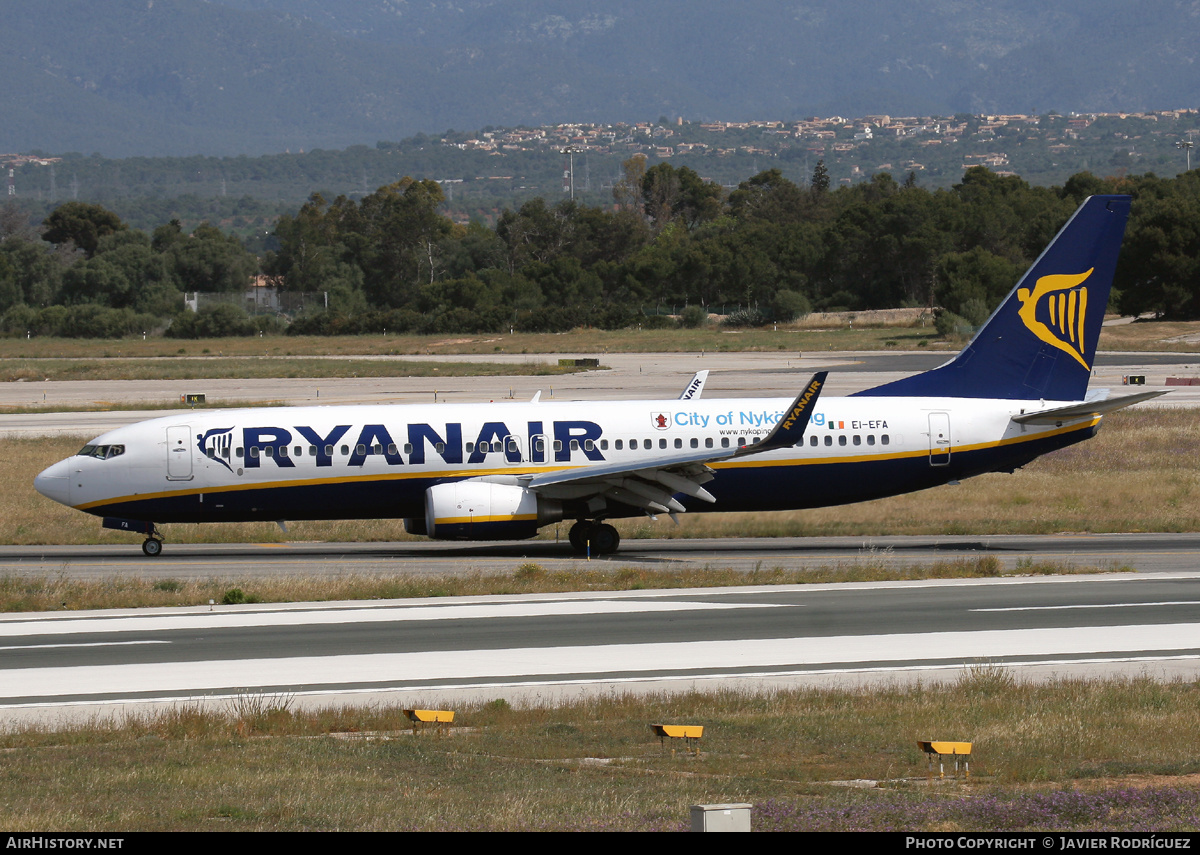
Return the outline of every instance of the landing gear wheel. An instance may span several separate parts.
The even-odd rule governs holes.
[[[161,540],[152,537],[146,539],[142,545],[142,550],[146,556],[155,557],[161,554],[163,544]]]
[[[583,555],[591,554],[595,555],[616,553],[620,543],[620,536],[616,528],[608,524],[580,520],[573,525],[569,531],[568,538],[576,553]]]
[[[620,540],[619,532],[612,526],[608,524],[599,524],[592,527],[591,542],[592,551],[597,554],[612,554],[618,551]]]
[[[570,528],[568,536],[569,541],[575,552],[581,554],[585,554],[588,550],[588,541],[591,536],[591,531],[594,527],[592,523],[583,520],[579,520]]]

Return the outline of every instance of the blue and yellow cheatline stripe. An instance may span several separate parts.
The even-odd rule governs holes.
[[[485,515],[442,518],[437,519],[438,528],[459,524],[482,524],[496,522],[529,521],[534,523],[537,519],[537,513],[532,514],[500,515]]]
[[[92,512],[112,505],[192,496],[253,491],[268,491],[297,488],[413,480],[457,480],[495,475],[511,475],[528,474],[531,470],[519,468],[520,464],[511,464],[503,468],[479,469],[457,469],[433,471],[405,471],[317,478],[267,481],[219,486],[160,491],[129,495],[73,505],[78,510]],[[763,458],[713,462],[706,465],[715,470],[735,470],[759,468],[773,469],[786,467],[875,463],[928,457],[930,453],[928,447],[900,452],[778,459]],[[1087,421],[1030,435],[1010,437],[999,440],[951,447],[951,455],[990,450],[1043,440],[1066,434],[1090,429],[1100,423],[1103,417],[1097,416]],[[573,470],[586,470],[586,466],[542,466],[533,471],[540,473]],[[630,472],[654,467],[653,460],[641,465],[631,465]]]

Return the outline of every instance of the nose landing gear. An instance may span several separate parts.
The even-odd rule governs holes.
[[[615,553],[619,549],[620,539],[619,533],[612,525],[595,521],[578,520],[571,528],[568,536],[570,542],[576,553],[583,555],[602,555]]]
[[[141,533],[148,536],[141,546],[145,555],[152,557],[157,556],[161,553],[164,539],[154,523],[147,521],[105,517],[101,520],[103,527],[116,530],[134,533]]]

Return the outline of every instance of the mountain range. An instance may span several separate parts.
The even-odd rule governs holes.
[[[428,133],[501,125],[654,120],[662,116],[699,120],[794,119],[814,115],[920,115],[1124,111],[1196,106],[1196,84],[1189,78],[1200,59],[1200,0],[992,0],[886,0],[718,3],[711,0],[130,0],[41,0],[35,3],[0,0],[0,151],[95,152],[111,157],[147,155],[237,155],[343,147]]]

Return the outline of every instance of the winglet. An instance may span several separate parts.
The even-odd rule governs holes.
[[[804,389],[797,397],[769,434],[760,442],[740,448],[736,456],[762,452],[796,445],[802,439],[815,407],[829,372],[817,372]]]
[[[691,400],[700,398],[709,373],[709,370],[702,370],[696,373],[680,395],[678,400]]]

